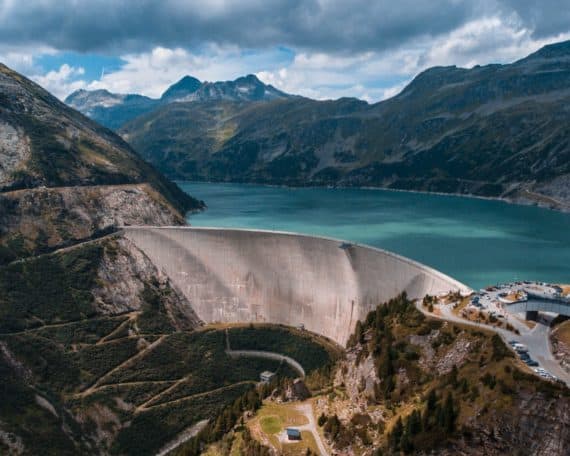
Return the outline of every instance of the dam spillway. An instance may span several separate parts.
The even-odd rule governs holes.
[[[405,291],[413,299],[455,291],[466,293],[472,291],[468,287],[440,272],[404,257],[379,249],[328,238],[283,232],[217,228],[169,227],[123,227],[124,235],[148,256],[155,266],[166,274],[178,290],[184,294],[200,318],[205,322],[266,322],[295,326],[303,324],[306,329],[326,336],[344,346],[358,319],[363,319],[371,309]]]

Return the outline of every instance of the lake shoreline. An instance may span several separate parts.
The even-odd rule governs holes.
[[[374,186],[346,186],[340,185],[336,186],[324,185],[297,185],[275,184],[250,182],[228,181],[192,180],[177,180],[173,180],[176,184],[181,183],[211,184],[246,185],[272,188],[295,189],[325,189],[336,190],[334,189],[348,190],[352,189],[359,190],[368,190],[417,194],[455,197],[473,199],[502,202],[510,205],[534,207],[562,213],[570,213],[570,206],[560,204],[556,205],[551,205],[522,197],[518,199],[496,196],[496,197],[454,192],[452,193],[421,190],[402,189]],[[191,212],[200,212],[208,209],[208,204],[206,200],[205,207]]]

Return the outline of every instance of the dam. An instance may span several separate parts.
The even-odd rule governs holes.
[[[283,232],[220,228],[170,227],[123,227],[124,236],[144,252],[156,266],[168,276],[176,288],[185,295],[195,311],[204,322],[264,322],[297,326],[302,325],[308,330],[325,336],[344,346],[359,319],[363,319],[370,310],[404,291],[413,299],[450,292],[471,293],[468,287],[436,270],[401,256],[379,249],[328,238]]]

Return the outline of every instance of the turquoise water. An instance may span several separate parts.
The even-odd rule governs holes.
[[[207,203],[208,210],[188,217],[189,223],[196,226],[216,226],[282,230],[333,237],[383,248],[398,253],[434,267],[475,288],[515,279],[570,283],[570,215],[533,207],[512,205],[497,201],[381,190],[308,188],[286,188],[239,184],[178,182],[184,190]]]

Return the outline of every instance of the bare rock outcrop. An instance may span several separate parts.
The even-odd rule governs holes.
[[[145,254],[125,238],[119,237],[106,242],[104,255],[98,270],[97,279],[98,286],[92,291],[95,298],[95,305],[100,313],[113,315],[142,310],[144,304],[143,289],[150,284],[160,292],[161,302],[173,325],[178,329],[190,329],[200,325],[200,320],[183,294],[174,288],[168,277],[155,267]]]
[[[125,225],[180,225],[185,223],[183,217],[171,207],[164,197],[147,184],[134,184],[130,185],[78,187],[43,188],[0,193],[0,247],[4,245],[6,261],[19,257],[33,255],[95,237],[105,232],[113,231],[114,227]]]
[[[13,176],[15,172],[22,168],[25,162],[29,159],[31,154],[29,140],[20,129],[15,128],[10,124],[0,119],[0,188],[14,184]]]

